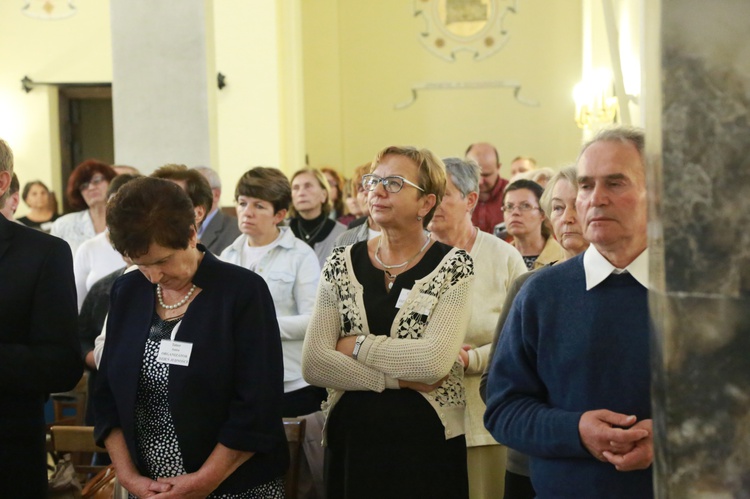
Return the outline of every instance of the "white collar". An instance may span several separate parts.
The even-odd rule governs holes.
[[[583,262],[586,280],[586,291],[590,290],[605,280],[613,272],[618,274],[626,271],[632,275],[643,287],[648,288],[649,278],[648,247],[634,260],[624,269],[619,269],[614,266],[591,244],[584,254]]]

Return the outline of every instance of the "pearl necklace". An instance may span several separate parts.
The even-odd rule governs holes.
[[[157,284],[157,295],[158,301],[161,307],[168,310],[173,310],[179,308],[185,304],[190,298],[193,294],[197,286],[194,283],[185,297],[174,305],[166,305],[163,300],[162,288],[161,288],[160,284]]]
[[[396,278],[399,274],[392,274],[389,270],[391,269],[402,268],[406,266],[410,263],[422,253],[430,243],[431,234],[427,232],[427,238],[424,244],[416,254],[403,263],[394,265],[387,265],[379,258],[379,253],[381,245],[382,237],[378,240],[378,244],[376,249],[375,256],[376,261],[384,268],[384,272],[388,280],[388,290],[392,289],[394,283]]]

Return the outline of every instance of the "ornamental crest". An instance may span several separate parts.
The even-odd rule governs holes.
[[[466,51],[472,53],[475,60],[482,60],[492,55],[501,49],[510,38],[505,22],[509,15],[516,13],[518,0],[414,0],[414,15],[423,21],[419,38],[424,47],[435,55],[448,62],[454,62],[458,51]]]

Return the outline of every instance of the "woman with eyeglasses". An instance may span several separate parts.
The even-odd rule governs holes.
[[[106,196],[109,183],[116,175],[115,170],[108,165],[96,160],[86,160],[77,166],[72,172],[67,184],[66,195],[71,208],[78,211],[62,216],[53,223],[50,233],[65,240],[70,246],[74,256],[80,244],[104,231],[106,227],[105,215],[107,198]]]
[[[473,278],[473,261],[466,252],[432,240],[426,228],[444,195],[446,180],[444,164],[428,150],[409,147],[389,147],[378,153],[361,183],[368,192],[370,215],[383,231],[379,237],[335,249],[323,268],[315,307],[305,339],[302,364],[304,379],[313,384],[329,388],[329,397],[323,408],[326,415],[326,480],[328,497],[360,499],[392,497],[468,498],[468,486],[464,426],[465,394],[462,382],[463,370],[458,358],[469,318],[469,295]]]
[[[508,234],[514,238],[512,243],[522,256],[528,269],[532,270],[565,258],[563,249],[553,236],[546,215],[539,203],[544,190],[538,183],[528,180],[522,179],[514,182],[507,187],[504,196],[503,211]]]

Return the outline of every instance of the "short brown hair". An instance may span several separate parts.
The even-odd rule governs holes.
[[[371,171],[371,162],[369,162],[359,166],[354,169],[353,175],[351,179],[351,193],[355,197],[362,183],[362,177]]]
[[[330,199],[330,187],[327,179],[323,173],[319,170],[314,168],[304,168],[295,172],[292,176],[290,181],[290,185],[296,177],[304,173],[309,173],[315,177],[320,185],[326,191],[326,199],[322,206],[322,213],[327,216],[331,211],[332,206]],[[293,205],[290,208],[290,214],[292,217],[296,217],[297,213]]]
[[[11,181],[8,192],[11,196],[12,195],[16,193],[19,192],[20,188],[20,183],[16,173],[13,173],[12,176]]]
[[[81,185],[89,181],[97,174],[102,174],[109,183],[117,174],[111,166],[98,160],[90,159],[78,164],[69,177],[66,189],[66,196],[71,208],[75,210],[82,210],[87,208],[88,206],[80,190]]]
[[[194,206],[200,206],[204,208],[206,216],[210,213],[213,203],[213,194],[207,179],[201,173],[194,169],[188,169],[186,165],[168,164],[159,168],[152,173],[151,177],[175,181],[184,181],[186,184],[186,191]]]
[[[137,178],[139,178],[143,175],[137,174],[122,173],[116,176],[110,183],[107,190],[107,199],[111,198],[115,194],[119,191],[119,189],[127,183]]]
[[[25,203],[32,187],[37,185],[43,188],[49,194],[50,192],[47,186],[43,182],[39,180],[34,180],[36,181],[31,181],[26,183],[23,189],[21,196]]]
[[[420,149],[410,146],[390,146],[380,151],[375,157],[371,164],[370,172],[374,171],[378,164],[388,155],[397,155],[406,157],[412,161],[418,168],[419,185],[425,192],[420,192],[420,196],[430,194],[436,195],[436,202],[434,206],[422,220],[423,226],[427,227],[433,216],[436,209],[440,204],[445,193],[446,185],[446,171],[445,166],[442,160],[429,150],[425,148]]]
[[[241,196],[251,197],[269,202],[273,205],[274,213],[277,213],[281,210],[288,210],[291,203],[291,186],[289,181],[283,172],[276,168],[259,166],[253,168],[245,173],[239,180],[235,190],[235,202]]]
[[[152,242],[170,249],[186,249],[195,230],[195,214],[192,202],[185,191],[176,184],[168,180],[150,177],[141,177],[124,184],[108,204],[106,218],[110,239],[115,249],[123,255],[132,259],[147,254]]]

